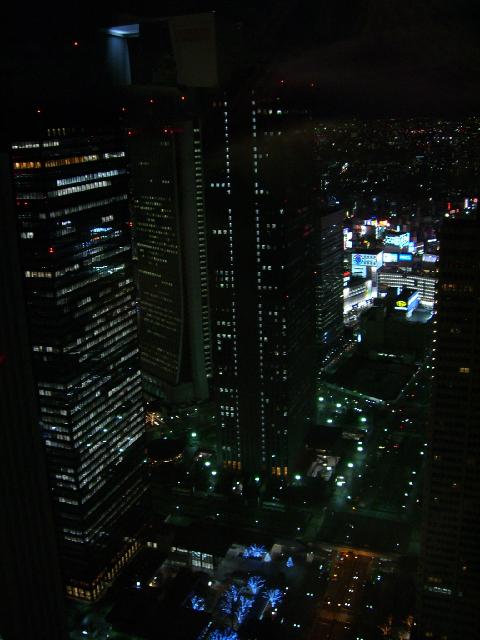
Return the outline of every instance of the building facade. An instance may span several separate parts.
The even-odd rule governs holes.
[[[378,284],[380,288],[387,289],[390,287],[404,287],[417,290],[419,292],[422,304],[433,309],[435,301],[435,296],[438,279],[437,274],[412,273],[408,273],[395,269],[387,269],[383,268],[379,270],[378,279]]]
[[[437,310],[434,328],[434,369],[432,411],[428,441],[428,452],[420,583],[420,621],[424,637],[446,640],[457,640],[478,635],[478,604],[480,600],[480,553],[478,542],[480,535],[480,476],[478,471],[480,460],[480,344],[479,325],[480,303],[480,257],[477,239],[480,226],[478,220],[445,221],[441,236],[440,265]]]
[[[164,399],[172,403],[187,403],[206,399],[209,394],[209,379],[211,375],[211,350],[206,237],[203,184],[203,169],[200,130],[199,124],[191,120],[175,120],[159,125],[159,119],[134,129],[130,138],[132,176],[131,189],[131,206],[134,229],[135,260],[140,310],[139,333],[142,371],[145,393],[151,397]]]
[[[4,640],[65,640],[67,636],[63,589],[61,580],[50,492],[48,488],[45,456],[38,427],[38,409],[36,405],[18,251],[17,232],[11,185],[11,168],[8,152],[0,154],[1,184],[2,230],[0,237],[0,289],[2,293],[0,313],[0,490],[2,509],[0,524],[0,566],[4,581],[2,592],[2,612],[0,618],[0,637]]]
[[[145,491],[142,444],[143,412],[138,355],[136,315],[131,259],[130,225],[127,198],[127,173],[125,151],[119,137],[107,134],[80,135],[55,128],[43,138],[13,143],[11,152],[16,213],[35,378],[40,406],[40,427],[47,456],[50,488],[54,504],[64,576],[69,596],[87,599],[99,597],[137,547],[134,533],[139,519],[130,527],[130,515]]]
[[[343,241],[343,229],[344,211],[340,209],[331,210],[327,209],[319,211],[315,218],[317,244],[316,251],[315,287],[316,295],[316,339],[319,352],[319,368],[325,366],[339,351],[343,343],[343,334],[344,330],[343,319],[344,294],[343,289],[343,262],[344,258]]]
[[[246,91],[230,99],[223,95],[213,99],[205,138],[207,149],[206,182],[212,310],[212,338],[219,445],[224,465],[232,470],[283,477],[292,471],[308,420],[312,416],[315,357],[314,217],[312,132],[308,116],[303,112],[285,108],[273,93],[266,98]]]

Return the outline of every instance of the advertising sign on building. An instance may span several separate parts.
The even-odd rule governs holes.
[[[352,267],[378,267],[382,266],[383,262],[383,251],[376,254],[372,253],[352,253]]]

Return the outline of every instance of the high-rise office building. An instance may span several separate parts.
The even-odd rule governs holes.
[[[40,427],[47,455],[49,478],[60,542],[60,551],[68,595],[91,600],[99,596],[138,547],[129,518],[145,490],[142,447],[143,413],[138,355],[136,312],[131,264],[130,224],[127,197],[127,175],[125,150],[118,136],[106,134],[79,135],[62,129],[50,129],[45,137],[16,142],[12,146],[12,162],[15,202],[35,377],[40,407]]]
[[[478,604],[480,600],[480,479],[479,469],[480,461],[480,254],[478,244],[480,225],[478,220],[445,221],[441,235],[440,267],[436,317],[434,328],[434,369],[432,409],[428,447],[424,526],[422,544],[420,594],[420,620],[424,637],[446,640],[456,640],[478,637]]]
[[[326,208],[315,214],[316,248],[315,290],[316,294],[316,340],[319,351],[319,367],[324,367],[341,348],[344,328],[343,321],[343,262],[344,258],[343,243],[343,227],[344,211],[338,208],[332,209]]]
[[[265,98],[256,93],[245,92],[232,97],[221,96],[212,100],[209,124],[205,134],[207,150],[206,192],[212,308],[212,344],[220,451],[226,467],[248,473],[284,476],[291,472],[312,409],[315,354],[315,310],[313,244],[314,233],[313,208],[313,135],[308,117],[304,111],[286,107],[274,91]]]
[[[8,153],[0,155],[2,228],[0,236],[0,287],[3,302],[0,306],[0,490],[2,510],[0,521],[0,569],[4,580],[0,621],[0,637],[4,640],[63,640],[66,636],[66,623],[64,609],[64,598],[60,574],[51,499],[48,488],[45,455],[38,426],[38,418],[35,389],[32,373],[18,252],[17,233],[11,186],[11,169]]]
[[[172,403],[183,403],[207,399],[209,392],[208,380],[211,375],[211,350],[209,312],[206,236],[203,185],[203,166],[199,123],[185,117],[181,118],[179,111],[169,119],[165,105],[169,100],[180,105],[182,96],[176,90],[172,99],[171,90],[161,101],[161,110],[157,111],[149,105],[139,123],[131,132],[130,141],[132,177],[131,186],[131,205],[134,234],[135,259],[140,310],[139,332],[142,373],[145,391],[149,397],[163,398]],[[160,100],[157,91],[155,101]]]

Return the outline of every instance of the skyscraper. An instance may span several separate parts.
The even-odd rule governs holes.
[[[480,600],[480,551],[478,543],[480,536],[480,373],[479,360],[480,330],[479,325],[480,303],[480,258],[477,238],[480,228],[478,220],[445,221],[441,237],[440,268],[436,318],[434,328],[434,370],[432,412],[428,442],[428,454],[420,590],[420,620],[424,637],[446,640],[456,640],[478,636],[478,604]]]
[[[0,236],[0,289],[3,293],[0,308],[0,490],[2,510],[0,521],[0,568],[4,581],[0,622],[0,637],[4,640],[63,640],[66,636],[66,622],[51,499],[48,488],[45,456],[38,427],[38,416],[27,334],[25,307],[22,292],[22,282],[18,257],[18,245],[10,178],[11,170],[8,154],[4,152],[0,155],[1,184],[2,232]]]
[[[248,473],[286,476],[293,465],[312,409],[315,353],[315,307],[313,265],[313,135],[308,117],[302,109],[288,108],[273,90],[264,96],[246,91],[230,97],[221,96],[212,100],[210,122],[205,134],[208,166],[206,180],[212,308],[213,356],[215,367],[215,389],[220,448],[225,466]]]
[[[129,523],[129,515],[145,491],[141,445],[143,418],[134,293],[131,271],[130,225],[127,202],[127,173],[124,148],[118,136],[98,133],[80,135],[64,129],[49,129],[46,136],[17,142],[12,145],[14,187],[26,300],[35,376],[40,406],[40,425],[48,460],[49,482],[55,510],[63,569],[69,596],[87,599],[97,599],[138,546]]]
[[[132,179],[132,208],[137,280],[140,310],[139,336],[144,389],[149,396],[163,398],[172,403],[188,402],[207,399],[209,392],[208,378],[211,374],[211,352],[205,219],[203,185],[203,166],[199,123],[174,108],[170,118],[164,104],[182,102],[179,91],[169,91],[162,99],[157,92],[151,102],[161,101],[161,110],[148,106],[130,136]]]
[[[316,244],[315,257],[316,261],[315,278],[316,300],[316,340],[319,351],[319,367],[325,366],[338,351],[342,344],[343,330],[343,227],[344,213],[343,209],[326,207],[320,209],[315,218]]]

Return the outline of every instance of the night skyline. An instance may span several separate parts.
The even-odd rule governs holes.
[[[376,0],[228,2],[166,1],[160,7],[140,0],[8,8],[0,60],[4,94],[0,116],[2,254],[0,332],[1,499],[7,517],[2,519],[0,560],[9,605],[0,616],[0,640],[88,639],[156,640],[160,629],[167,640],[461,640],[476,636],[479,519],[478,460],[478,253],[476,245],[480,191],[480,8],[469,2]]]

